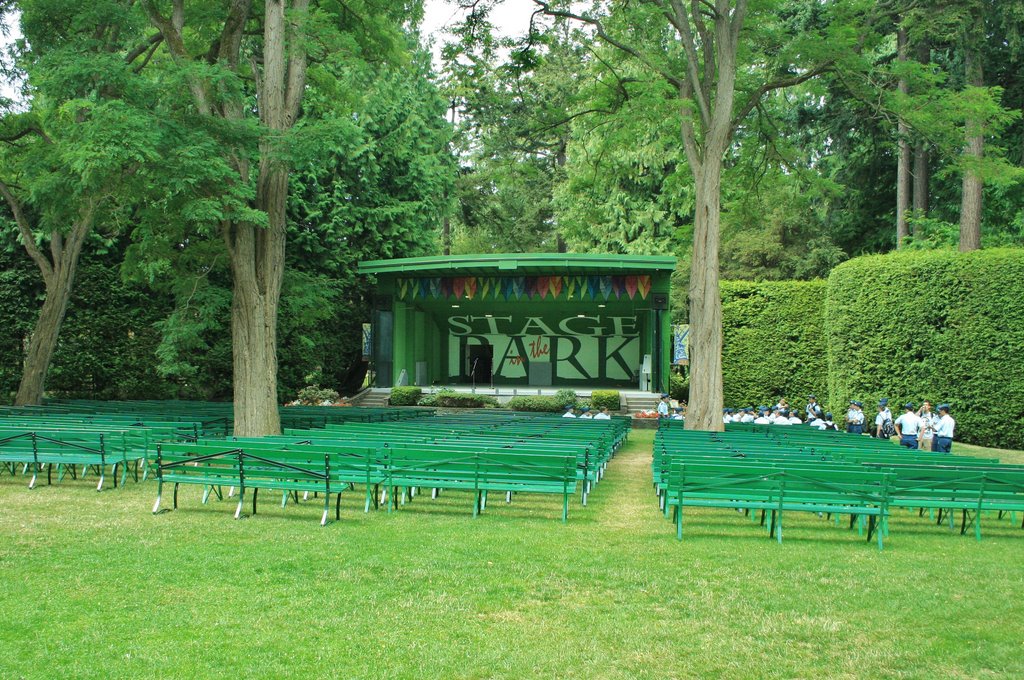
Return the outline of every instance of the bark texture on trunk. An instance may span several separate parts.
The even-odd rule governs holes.
[[[911,155],[909,139],[909,127],[902,117],[898,121],[898,156],[896,197],[897,201],[896,210],[896,249],[902,248],[904,239],[909,236],[908,217],[911,200]],[[897,32],[898,62],[906,62],[908,41],[906,30],[900,28]],[[906,78],[900,78],[898,82],[898,91],[904,96],[909,95],[909,86]]]
[[[90,203],[85,207],[67,233],[55,231],[50,234],[48,256],[36,244],[33,229],[19,199],[7,184],[0,180],[0,193],[11,209],[23,247],[39,269],[45,285],[45,298],[27,346],[22,368],[22,375],[15,398],[15,405],[35,405],[41,403],[45,390],[45,383],[72,291],[82,247],[92,229],[96,204]]]
[[[918,217],[926,217],[929,211],[930,167],[929,169],[930,156],[928,146],[922,141],[918,141],[915,146],[914,155],[913,180],[913,210]],[[930,46],[927,41],[923,40],[918,43],[916,50],[918,63],[928,64],[930,60]],[[915,226],[913,235],[917,236],[918,230]]]
[[[963,175],[959,251],[967,252],[981,248],[981,225],[984,181],[968,163]],[[966,29],[964,54],[966,82],[968,86],[984,87],[984,76],[980,51],[983,33],[982,18],[980,14],[971,18],[972,24]],[[982,121],[968,119],[966,127],[966,140],[964,152],[968,162],[981,159],[984,154],[984,127]]]
[[[46,295],[28,345],[24,360],[22,376],[14,402],[15,406],[41,404],[45,389],[45,382],[71,295],[77,262],[77,254],[73,262],[55,268],[53,279],[46,282]]]
[[[720,191],[721,157],[717,159],[708,158],[696,177],[697,197],[689,290],[690,326],[690,394],[686,422],[686,429],[723,430],[722,416],[723,398],[722,367],[722,305],[719,285]]]

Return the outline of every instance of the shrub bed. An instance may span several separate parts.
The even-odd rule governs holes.
[[[414,406],[420,403],[422,396],[422,388],[410,386],[408,387],[394,387],[391,391],[389,400],[389,404],[393,406]]]

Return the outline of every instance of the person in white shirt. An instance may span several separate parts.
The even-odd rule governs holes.
[[[838,428],[835,422],[834,422],[832,414],[829,412],[825,414],[823,426],[819,429],[827,430],[838,431]]]
[[[755,421],[755,417],[753,413],[753,408],[747,408],[743,410],[743,414],[740,419],[740,423],[752,423]]]
[[[723,411],[723,424],[728,424],[733,422],[732,414],[732,409],[726,407]]]
[[[916,451],[919,447],[918,438],[922,423],[921,419],[915,412],[915,407],[913,403],[907,403],[904,408],[905,412],[895,420],[895,427],[897,435],[900,437],[900,445]]]
[[[682,421],[684,420],[683,409],[682,407],[675,407],[673,415],[671,417],[672,420],[677,420]]]
[[[670,405],[669,402],[670,397],[668,393],[662,393],[661,398],[657,406],[658,418],[668,418]]]
[[[575,407],[572,405],[565,405],[565,412],[562,417],[565,418],[576,418],[575,412]]]
[[[753,423],[760,425],[770,425],[771,423],[768,417],[768,411],[764,409],[761,409],[758,417],[754,419]]]
[[[955,420],[949,415],[950,407],[947,403],[938,405],[939,419],[935,431],[933,450],[934,452],[950,453],[953,439],[955,424]]]
[[[879,401],[878,408],[878,413],[875,419],[875,424],[876,428],[875,432],[875,436],[879,438],[883,438],[882,428],[886,421],[892,421],[892,415],[887,405],[888,401],[888,398],[884,398]]]
[[[918,414],[922,421],[922,425],[919,434],[920,447],[925,450],[932,451],[933,447],[935,430],[938,424],[939,416],[931,410],[931,401],[925,400],[918,412]]]
[[[594,417],[590,412],[589,407],[583,407],[581,410],[580,419],[593,419]]]
[[[820,417],[815,417],[811,420],[809,420],[808,425],[813,428],[821,430],[825,430],[825,421]]]
[[[823,411],[821,407],[817,402],[815,394],[808,395],[808,402],[805,408],[808,422],[812,422],[817,419],[820,419],[823,414]]]
[[[607,407],[602,407],[600,412],[595,415],[593,419],[598,420],[610,420],[611,418]]]
[[[772,425],[780,425],[791,426],[792,424],[789,419],[788,415],[788,411],[782,410],[778,415]]]
[[[854,434],[863,434],[865,417],[861,407],[861,402],[855,401],[851,401],[846,417],[847,423],[847,432]]]
[[[790,412],[789,423],[793,425],[799,425],[803,424],[803,422],[795,410]]]

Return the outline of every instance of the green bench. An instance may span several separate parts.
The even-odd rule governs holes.
[[[789,511],[840,514],[869,518],[868,541],[876,534],[879,550],[883,548],[883,531],[876,531],[877,522],[887,519],[892,473],[879,470],[830,469],[817,467],[791,467],[746,463],[721,464],[681,462],[671,464],[666,487],[666,508],[674,508],[677,539],[682,540],[683,507],[723,508],[762,511],[762,522],[766,513],[771,512],[769,535],[782,542],[783,513]]]

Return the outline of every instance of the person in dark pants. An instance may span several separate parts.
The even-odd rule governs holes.
[[[894,424],[896,432],[900,439],[900,445],[916,451],[919,448],[918,439],[922,423],[921,418],[915,413],[915,407],[913,403],[907,403],[905,406],[905,412],[895,420]]]
[[[934,452],[947,453],[951,453],[951,449],[955,426],[955,420],[949,415],[950,408],[949,404],[940,404],[938,407],[939,418],[935,433],[933,448]]]
[[[853,434],[863,434],[865,417],[862,408],[861,402],[855,401],[851,401],[846,417],[847,421],[847,432]]]

